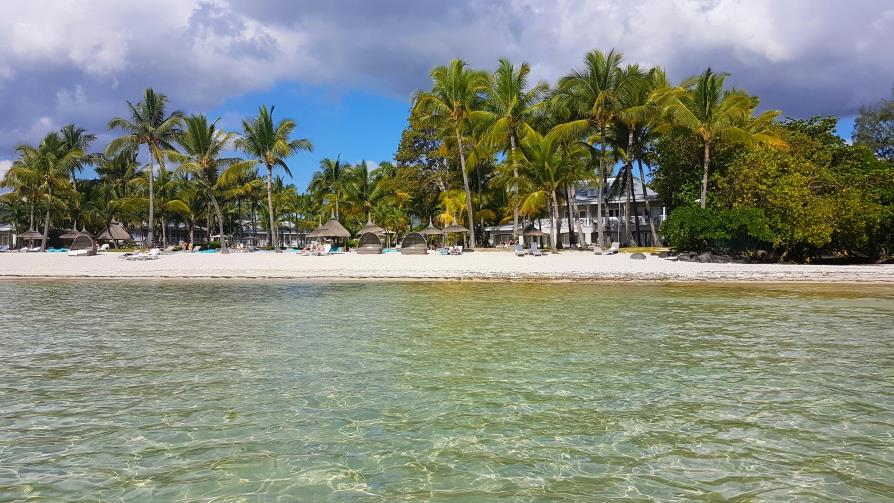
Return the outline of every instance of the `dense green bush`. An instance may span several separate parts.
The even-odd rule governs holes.
[[[699,251],[712,248],[725,248],[741,250],[752,249],[771,242],[773,237],[769,227],[768,220],[762,210],[755,208],[743,208],[728,210],[690,206],[684,206],[674,210],[660,228],[668,246],[680,250],[692,250]]]

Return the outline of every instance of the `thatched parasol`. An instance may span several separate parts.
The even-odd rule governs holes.
[[[443,229],[443,233],[468,233],[469,231],[468,229],[462,226],[457,224],[455,217],[452,224]]]
[[[67,240],[73,240],[80,236],[86,236],[92,238],[92,234],[91,234],[84,230],[79,231],[75,229],[72,229],[67,231],[60,236],[60,239]]]
[[[535,237],[544,236],[545,234],[544,232],[536,228],[532,225],[530,225],[523,230],[523,235],[527,237]]]
[[[357,236],[361,236],[366,233],[372,233],[378,235],[385,233],[384,229],[376,225],[372,222],[371,217],[368,216],[368,221],[364,227],[357,232]]]
[[[39,232],[32,229],[29,229],[28,231],[18,234],[17,233],[17,238],[23,240],[29,240],[42,239],[43,235]]]
[[[120,223],[112,223],[96,238],[99,240],[126,241],[132,241],[133,238]]]
[[[350,238],[350,233],[336,218],[332,218],[307,235],[310,237],[322,237],[345,238]]]
[[[445,231],[434,226],[430,217],[430,221],[428,226],[420,231],[418,232],[423,235],[440,235]]]

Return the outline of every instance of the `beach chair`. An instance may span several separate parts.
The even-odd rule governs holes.
[[[167,255],[168,254],[172,254],[174,251],[176,247],[177,246],[172,245],[167,247],[160,253]]]
[[[330,255],[331,250],[333,246],[329,243],[325,243],[320,251],[315,251],[312,255],[319,256],[325,256]]]
[[[456,245],[449,247],[448,252],[451,255],[460,255],[463,253],[463,249],[462,245]]]
[[[158,248],[152,248],[147,254],[146,253],[142,259],[143,260],[153,260],[158,259],[161,252],[162,251]]]
[[[198,253],[202,248],[201,246],[197,246],[192,249],[192,253]]]
[[[0,253],[4,253],[9,251],[9,246],[7,245],[0,245]]]
[[[107,243],[103,243],[97,250],[98,251],[107,251],[110,247],[111,246]]]
[[[543,256],[543,254],[538,245],[536,242],[532,242],[530,249],[530,255],[535,256]]]
[[[610,248],[603,253],[606,255],[611,255],[619,253],[620,243],[618,242],[612,242]]]
[[[146,255],[146,253],[142,252],[139,252],[135,253],[126,253],[121,257],[124,259],[128,261],[135,261],[142,260]]]
[[[514,247],[514,252],[516,256],[522,257],[526,255],[523,245],[520,243],[516,243]]]

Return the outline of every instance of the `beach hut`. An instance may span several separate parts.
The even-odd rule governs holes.
[[[114,222],[107,226],[105,230],[96,238],[99,240],[112,241],[115,245],[117,247],[119,241],[132,241],[133,237],[128,232],[120,223]]]
[[[418,254],[427,254],[427,244],[423,235],[416,232],[411,232],[404,237],[401,243],[401,248],[400,250],[401,254],[409,255]]]
[[[17,239],[23,242],[27,241],[29,244],[29,248],[33,246],[33,241],[38,239],[42,239],[42,234],[32,229],[30,229],[27,231],[17,235]]]
[[[97,251],[96,243],[90,235],[89,233],[79,233],[74,239],[69,249],[68,254],[70,256],[91,256],[96,255]]]
[[[336,239],[340,238],[345,239],[350,238],[350,233],[335,217],[331,218],[325,223],[316,228],[315,230],[308,233],[307,237],[312,238],[332,238]]]
[[[356,252],[359,254],[382,254],[382,244],[380,239],[374,232],[366,232],[361,234]]]

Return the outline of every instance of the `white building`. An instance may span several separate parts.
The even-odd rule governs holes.
[[[652,237],[646,213],[646,205],[643,199],[643,184],[638,178],[634,178],[635,204],[631,199],[629,216],[625,214],[626,194],[616,194],[611,197],[610,190],[615,178],[610,178],[604,188],[603,215],[604,227],[607,240],[620,242],[622,246],[629,246],[624,226],[629,225],[630,232],[637,246],[652,246]],[[577,189],[574,198],[577,208],[577,214],[587,247],[597,241],[597,224],[598,187],[594,184],[585,184]],[[511,221],[509,224],[485,227],[489,244],[495,246],[508,243],[513,237]],[[665,207],[660,206],[656,193],[646,187],[646,197],[650,205],[651,217],[657,230],[666,217]],[[568,210],[564,202],[559,203],[558,239],[564,247],[569,247],[569,227]],[[551,218],[546,218],[533,221],[533,226],[546,233],[540,240],[544,246],[548,245],[551,232]],[[519,222],[522,228],[531,222]],[[574,227],[573,231],[577,237],[578,229]]]

